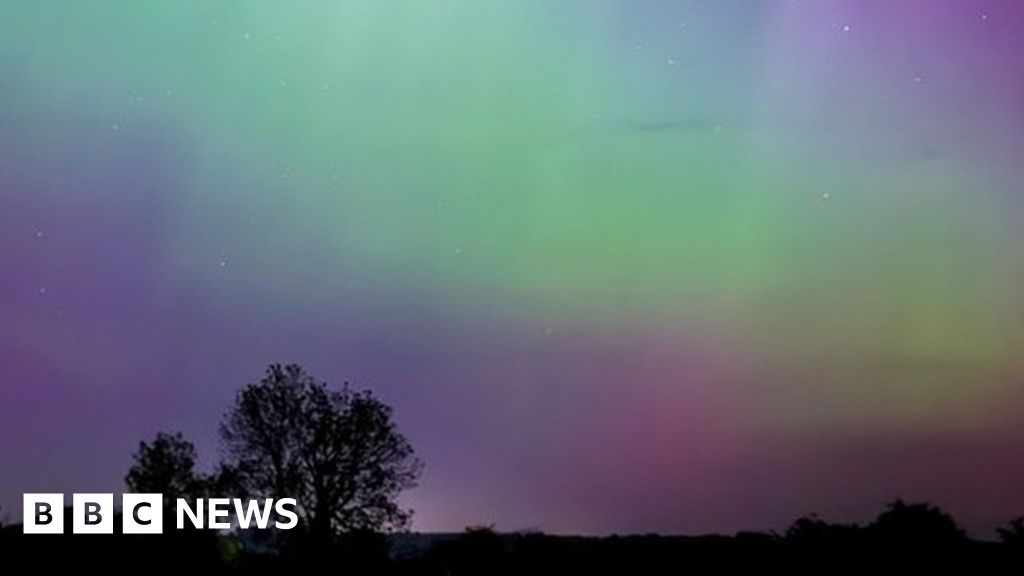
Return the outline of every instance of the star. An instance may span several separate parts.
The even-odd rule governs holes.
[[[226,260],[220,260],[218,264],[221,268],[223,268],[227,267],[227,263],[228,264]]]
[[[676,62],[675,60],[670,58],[670,59],[667,60],[667,64],[671,66],[673,66],[677,63]]]
[[[847,24],[842,26],[842,31],[847,33],[851,31],[851,26]]]
[[[35,234],[37,238],[41,238],[44,236],[44,232],[41,230],[37,230],[36,234]]]
[[[830,193],[826,192],[822,194],[822,198],[826,200],[831,198],[831,197]]]

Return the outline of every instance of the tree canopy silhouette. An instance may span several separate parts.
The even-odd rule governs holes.
[[[957,524],[954,517],[937,507],[926,503],[906,503],[901,500],[896,500],[888,505],[887,510],[880,514],[870,528],[876,534],[886,543],[907,546],[948,546],[961,544],[967,540],[965,532]]]
[[[195,471],[196,450],[192,443],[184,439],[181,433],[168,433],[160,432],[152,442],[140,441],[138,450],[133,456],[133,464],[125,478],[125,482],[130,490],[137,493],[159,493],[172,502],[179,497],[190,497],[199,490],[201,481]]]
[[[383,531],[406,528],[412,512],[399,506],[397,498],[401,491],[414,486],[422,467],[406,437],[397,431],[390,408],[367,391],[352,391],[347,384],[338,391],[316,381],[297,365],[274,365],[268,368],[263,379],[242,389],[219,429],[227,457],[226,466],[233,470],[241,488],[252,496],[279,498],[296,497],[302,523],[313,537],[325,538],[350,531]]]

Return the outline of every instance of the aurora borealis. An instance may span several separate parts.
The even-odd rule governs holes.
[[[1010,0],[606,0],[265,2],[5,2],[0,7],[0,497],[4,510],[16,510],[22,492],[118,491],[135,444],[159,430],[182,430],[210,459],[216,452],[216,425],[238,386],[258,378],[268,362],[299,362],[320,379],[369,387],[395,408],[397,420],[427,465],[420,487],[408,495],[416,530],[457,530],[470,523],[561,532],[703,532],[782,528],[805,512],[839,520],[864,520],[896,496],[937,502],[981,535],[1024,509],[1024,162],[1024,6]]]

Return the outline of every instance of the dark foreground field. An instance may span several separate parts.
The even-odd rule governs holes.
[[[650,535],[595,537],[552,536],[539,533],[500,534],[482,527],[455,534],[348,534],[326,545],[304,542],[300,533],[247,532],[229,533],[167,530],[163,535],[23,535],[19,524],[0,530],[0,569],[11,566],[90,573],[100,570],[128,569],[139,573],[272,574],[309,573],[407,575],[619,574],[630,575],[704,573],[726,569],[797,571],[801,573],[874,572],[893,569],[940,570],[956,573],[1018,573],[1024,566],[1024,540],[1019,522],[1000,530],[1000,541],[981,541],[968,538],[949,516],[930,506],[895,504],[868,526],[830,524],[815,518],[800,519],[785,534],[763,533],[694,537]]]

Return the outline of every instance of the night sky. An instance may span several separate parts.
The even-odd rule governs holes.
[[[407,494],[417,531],[458,530],[470,523],[561,532],[702,532],[781,528],[810,511],[835,521],[865,521],[896,496],[941,504],[981,536],[1024,509],[1024,51],[1024,5],[1013,0],[572,0],[35,2],[0,3],[0,505],[17,522],[22,492],[119,492],[135,446],[160,430],[180,430],[196,442],[206,465],[217,459],[217,425],[239,387],[260,377],[270,362],[298,362],[319,379],[371,388],[387,403],[427,466],[420,487]]]

